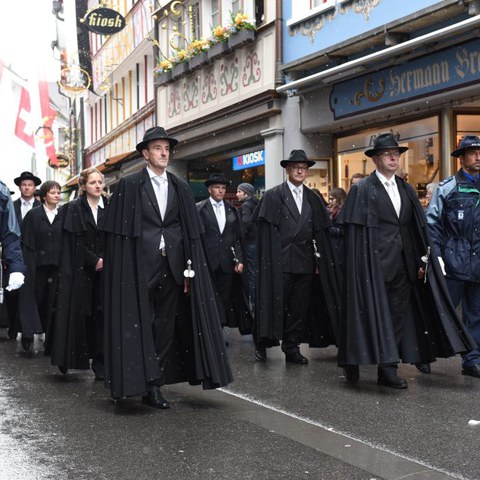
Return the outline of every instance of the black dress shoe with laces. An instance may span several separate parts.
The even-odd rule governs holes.
[[[292,353],[285,353],[285,356],[286,362],[298,364],[305,365],[309,363],[308,359],[305,357],[299,352],[296,352]]]
[[[358,383],[360,377],[359,372],[359,366],[357,365],[348,365],[344,367],[344,374],[346,379],[349,383],[354,384]]]
[[[142,403],[158,409],[166,409],[170,408],[170,404],[162,395],[159,386],[152,386],[145,396],[142,397]]]
[[[463,366],[462,368],[462,372],[460,372],[464,375],[480,378],[480,364],[475,364],[471,366]]]
[[[401,389],[405,389],[409,386],[408,385],[407,381],[396,375],[391,375],[387,376],[378,376],[377,383],[378,385],[385,386],[392,388]]]
[[[427,374],[431,373],[431,368],[430,363],[416,363],[415,366],[420,372]]]
[[[266,348],[264,347],[255,347],[254,354],[254,356],[256,360],[261,362],[265,362],[267,358]]]

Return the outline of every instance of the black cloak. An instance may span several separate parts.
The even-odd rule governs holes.
[[[109,208],[100,227],[106,234],[106,253],[104,261],[105,287],[104,317],[105,321],[105,379],[114,399],[144,394],[147,390],[147,383],[162,376],[155,352],[152,333],[152,314],[150,310],[147,285],[143,270],[140,245],[142,212],[140,190],[143,175],[142,171],[121,179],[110,200]],[[190,281],[190,294],[184,297],[183,307],[177,316],[175,345],[167,363],[166,384],[187,381],[191,384],[202,384],[205,389],[222,387],[233,380],[225,349],[219,316],[214,298],[214,294],[201,241],[201,226],[191,189],[185,181],[167,172],[169,185],[175,188],[178,199],[184,239],[185,258],[191,260],[195,275]]]
[[[45,354],[50,355],[52,365],[62,366],[67,369],[90,369],[90,358],[104,345],[99,345],[95,333],[99,331],[93,323],[101,320],[101,305],[97,305],[93,312],[92,300],[93,296],[103,300],[103,294],[92,290],[102,288],[102,272],[96,272],[95,267],[99,258],[102,258],[103,245],[103,232],[98,232],[96,227],[88,221],[88,214],[93,218],[85,195],[63,205],[63,224],[60,263],[58,275],[59,279],[57,288],[55,313],[46,336]],[[104,208],[109,204],[104,198]]]
[[[253,331],[255,342],[267,347],[279,345],[283,332],[283,286],[282,277],[283,271],[282,250],[278,227],[283,214],[284,192],[282,184],[267,191],[257,207],[252,220],[257,222],[256,256],[256,304]],[[319,196],[308,188],[304,188],[304,192],[310,204],[313,214],[313,233],[319,255],[317,259],[318,273],[313,276],[311,296],[304,341],[312,347],[325,347],[336,342],[335,335],[338,327],[340,298],[340,281],[329,233],[331,222],[328,213]]]
[[[396,345],[378,252],[377,237],[378,220],[376,203],[382,201],[378,193],[378,187],[369,177],[352,187],[342,210],[339,221],[344,227],[345,254],[344,261],[344,285],[339,338],[338,365],[351,365],[396,363],[401,359],[406,363],[430,363],[437,357],[445,358],[474,348],[475,343],[456,314],[448,292],[441,268],[435,255],[430,255],[427,270],[427,281],[418,280],[412,294],[411,305],[399,350]],[[428,234],[424,212],[412,187],[397,176],[403,184],[413,208],[412,237],[417,242],[413,249],[421,256],[426,254],[431,242]]]

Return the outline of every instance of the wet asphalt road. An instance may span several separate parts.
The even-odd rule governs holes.
[[[57,371],[41,353],[41,342],[36,340],[34,353],[26,358],[19,343],[0,338],[0,479],[16,480],[73,479],[80,480],[223,479],[315,479],[376,480],[385,479],[442,480],[450,478],[480,480],[480,426],[468,426],[469,420],[480,420],[480,380],[460,375],[460,358],[440,360],[432,366],[432,375],[421,374],[411,365],[400,366],[400,374],[409,380],[409,390],[399,391],[377,386],[375,367],[362,368],[360,384],[356,387],[347,386],[335,362],[335,349],[301,349],[311,361],[308,366],[287,365],[279,348],[269,350],[269,361],[264,364],[253,361],[251,340],[231,331],[229,352],[236,382],[221,391],[206,391],[183,384],[165,387],[162,392],[172,403],[171,410],[157,411],[141,404],[138,398],[114,404],[101,382],[95,382],[92,372],[69,372],[65,377]]]

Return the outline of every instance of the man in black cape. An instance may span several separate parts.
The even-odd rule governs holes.
[[[440,266],[436,257],[430,254],[430,244],[424,213],[413,187],[394,174],[399,164],[400,155],[409,148],[399,146],[392,134],[381,134],[376,139],[373,148],[366,151],[366,155],[372,158],[377,168],[372,174],[352,187],[341,213],[340,223],[344,226],[345,241],[343,307],[339,333],[338,365],[344,367],[347,382],[357,383],[359,379],[359,365],[378,364],[378,384],[399,389],[407,388],[407,382],[396,374],[399,360],[410,363],[430,363],[437,357],[448,357],[471,349],[473,341],[456,314],[449,296]]]
[[[144,139],[136,147],[148,163],[146,168],[121,179],[111,198],[109,208],[100,227],[106,232],[105,279],[105,379],[114,399],[145,394],[141,402],[156,408],[170,408],[160,391],[162,385],[187,381],[193,384],[202,384],[204,388],[217,388],[228,384],[232,379],[223,341],[219,316],[201,242],[201,228],[192,192],[188,184],[166,170],[171,150],[177,143],[162,127],[153,127],[145,132]]]
[[[308,360],[299,352],[300,343],[308,342],[311,347],[324,347],[335,343],[335,332],[337,327],[340,301],[339,286],[335,263],[335,258],[329,236],[330,218],[322,201],[318,195],[303,185],[308,170],[315,162],[308,159],[304,150],[293,150],[288,159],[279,162],[287,171],[287,181],[267,191],[256,209],[254,218],[257,222],[256,263],[256,307],[253,332],[255,344],[255,358],[260,361],[266,361],[266,348],[278,345],[281,339],[287,363],[307,364]],[[312,309],[315,315],[308,315],[310,299],[320,297],[324,300]],[[313,281],[317,275],[320,282]],[[294,196],[298,194],[298,204]]]

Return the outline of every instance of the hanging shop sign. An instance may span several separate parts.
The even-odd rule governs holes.
[[[82,20],[82,22],[86,28],[94,33],[104,35],[111,35],[119,32],[124,29],[126,24],[125,19],[120,13],[112,9],[104,7],[99,7],[88,12]]]
[[[430,55],[413,60],[401,65],[352,79],[335,85],[330,96],[330,107],[336,120],[342,118],[411,100],[428,96],[478,83],[480,79],[480,40],[476,39],[458,46],[448,48]]]
[[[57,160],[56,165],[50,158],[48,161],[48,165],[52,168],[56,168],[54,169],[61,168],[65,168],[69,166],[70,164],[69,158],[66,155],[62,154],[57,154]]]
[[[233,170],[241,170],[249,168],[257,167],[265,164],[265,150],[260,150],[254,152],[248,153],[237,157],[233,157],[232,161],[233,165],[232,166]]]

